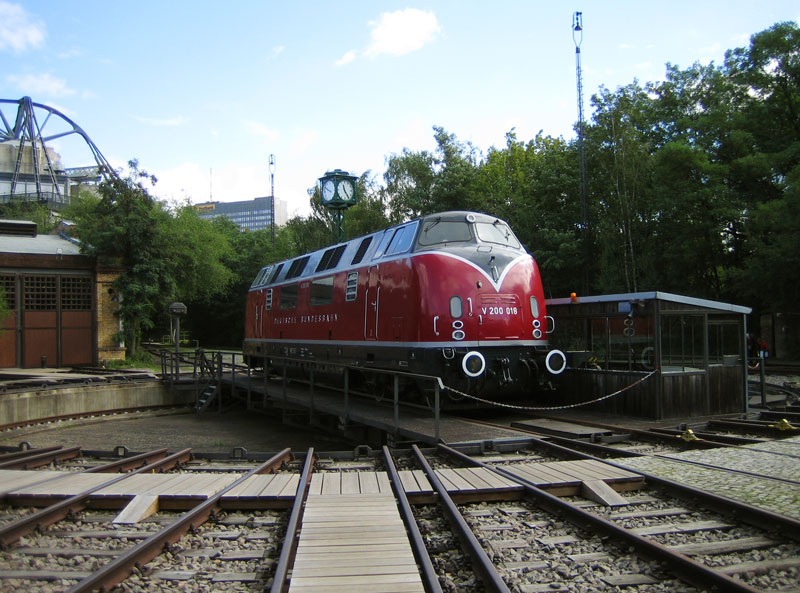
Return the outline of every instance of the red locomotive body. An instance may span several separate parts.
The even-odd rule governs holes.
[[[492,216],[469,212],[448,212],[431,215],[262,269],[250,289],[247,305],[244,352],[256,365],[261,358],[268,367],[280,367],[286,359],[347,364],[366,369],[379,368],[441,377],[451,395],[461,392],[484,399],[498,400],[531,395],[551,376],[563,372],[567,362],[561,351],[549,349],[546,337],[548,322],[541,280],[535,261],[522,247],[506,223]]]

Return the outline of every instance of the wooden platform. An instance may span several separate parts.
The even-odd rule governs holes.
[[[177,473],[173,474],[137,474],[91,493],[92,506],[107,508],[123,508],[136,496],[156,496],[161,509],[190,508],[238,479],[242,474]],[[538,463],[527,462],[504,465],[504,469],[558,495],[580,493],[585,482],[602,481],[615,490],[627,490],[641,487],[644,477],[594,460]],[[0,470],[0,498],[17,505],[43,506],[97,487],[122,474],[109,474],[49,471]],[[522,498],[524,487],[483,467],[436,470],[436,474],[454,500],[461,503],[494,500],[510,500]],[[299,479],[297,474],[279,473],[253,476],[225,494],[220,503],[224,508],[272,508],[289,506],[293,501]],[[386,472],[344,471],[313,474],[309,489],[309,495],[394,495]],[[410,501],[416,503],[435,502],[434,491],[425,474],[418,469],[397,472]]]
[[[604,482],[617,491],[629,490],[641,488],[644,483],[644,477],[636,473],[624,470],[593,460],[568,461],[533,463],[517,463],[504,466],[506,470],[555,495],[576,495],[581,493],[584,483],[598,480]]]
[[[309,494],[305,506],[295,559],[290,579],[289,593],[318,592],[316,591],[375,593],[390,591],[396,592],[421,593],[425,591],[400,513],[390,491],[368,494],[349,494],[333,493]],[[321,490],[325,487],[323,479],[320,485]]]

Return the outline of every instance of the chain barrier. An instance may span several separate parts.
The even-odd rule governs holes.
[[[521,406],[483,399],[463,392],[442,383],[443,388],[460,396],[465,397],[478,402],[498,407],[529,411],[541,411],[560,410],[574,408],[599,402],[619,395],[641,383],[647,380],[659,371],[656,369],[629,385],[615,392],[587,401],[573,404],[558,406],[541,407],[527,406]]]

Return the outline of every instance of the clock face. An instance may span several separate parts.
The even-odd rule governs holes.
[[[354,188],[353,183],[349,180],[344,180],[339,183],[338,188],[338,195],[341,200],[345,201],[349,201],[352,199],[354,192]]]
[[[329,202],[334,196],[335,188],[334,184],[332,180],[328,180],[323,184],[322,189],[322,200],[325,202]]]

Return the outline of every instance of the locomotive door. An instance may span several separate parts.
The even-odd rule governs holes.
[[[377,340],[377,335],[380,291],[379,280],[379,266],[376,265],[369,268],[365,303],[365,340]]]

